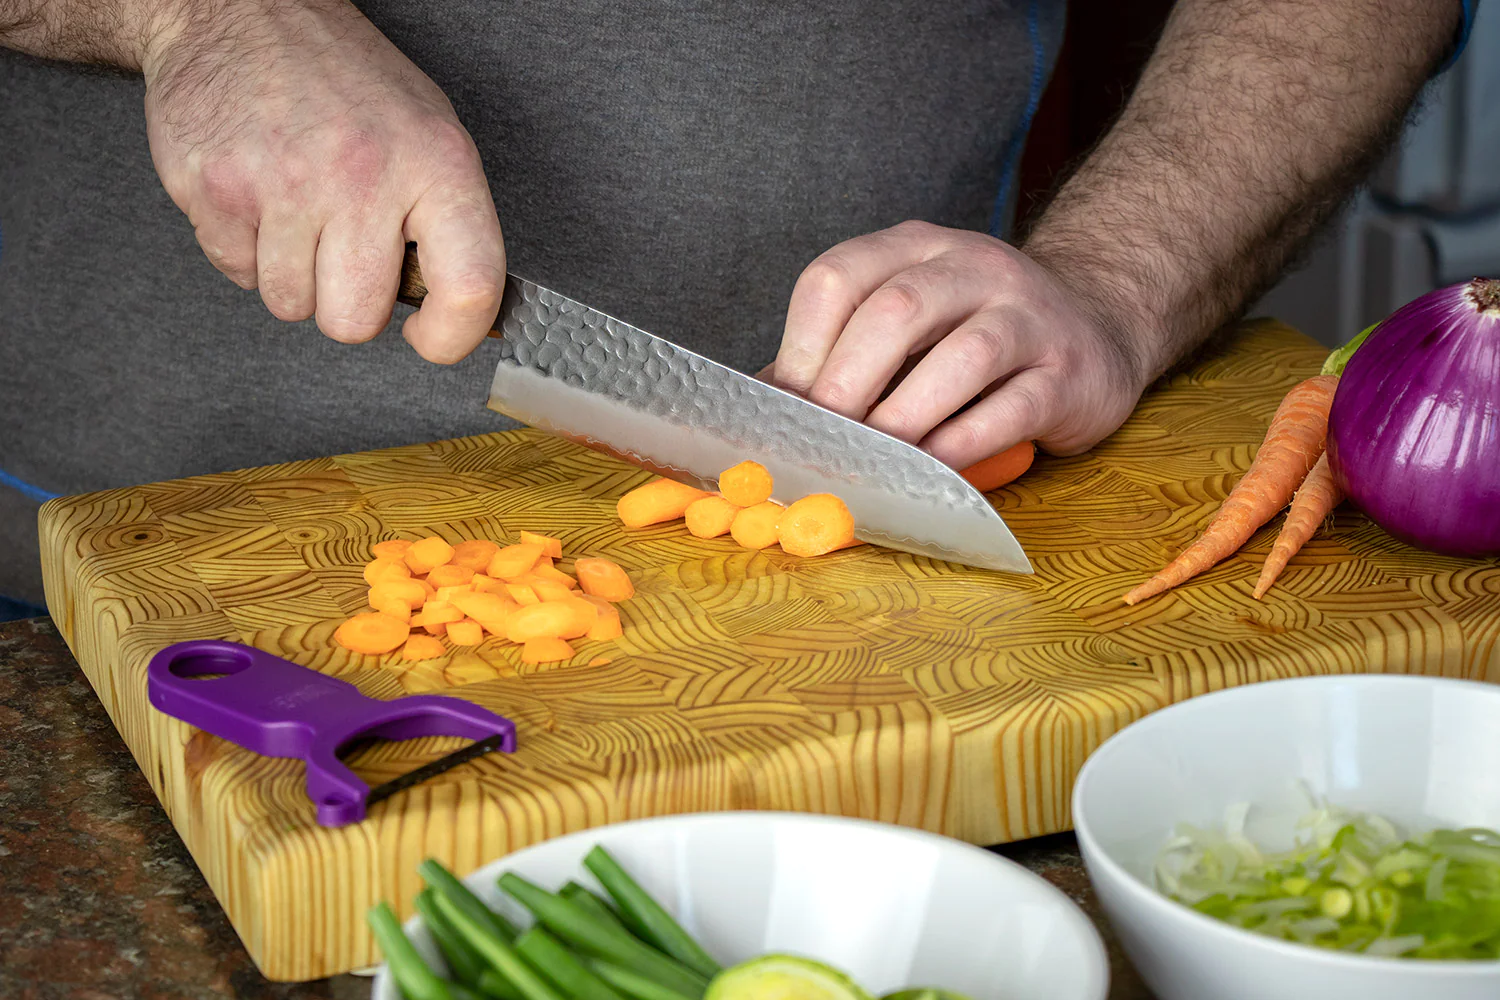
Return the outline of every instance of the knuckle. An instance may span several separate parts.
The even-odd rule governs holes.
[[[918,219],[910,219],[902,222],[893,227],[891,231],[905,235],[919,237],[929,237],[940,231],[941,227]]]
[[[255,187],[251,174],[236,158],[225,156],[216,156],[205,161],[199,168],[199,186],[206,201],[218,212],[231,215],[247,214],[254,210],[257,201]]]
[[[461,165],[467,167],[477,162],[478,154],[472,138],[467,130],[456,120],[441,118],[433,122],[428,131],[428,150],[440,163]]]
[[[860,394],[852,378],[842,371],[824,369],[813,386],[809,394],[811,401],[839,413],[849,415],[857,410]],[[857,416],[864,416],[862,410]]]
[[[909,284],[902,282],[890,282],[872,293],[868,302],[868,307],[874,315],[881,319],[897,325],[907,325],[920,318],[924,309],[924,299],[920,292]]]
[[[845,295],[852,286],[852,274],[848,263],[837,254],[825,253],[812,261],[804,270],[798,280],[796,291],[820,301],[833,300]]]
[[[377,187],[384,173],[386,162],[386,154],[380,142],[367,131],[359,129],[348,129],[338,138],[335,150],[334,175],[344,190],[359,196],[370,194]]]
[[[463,315],[486,316],[498,308],[502,292],[503,274],[494,267],[471,266],[445,277],[443,291],[450,309]]]
[[[955,366],[965,371],[998,374],[995,370],[1000,364],[1004,355],[1003,336],[996,331],[986,328],[972,328],[956,331],[947,338],[946,348],[952,352]]]

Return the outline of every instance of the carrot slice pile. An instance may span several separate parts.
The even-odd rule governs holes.
[[[489,637],[521,645],[521,662],[535,664],[572,659],[576,654],[571,641],[605,642],[623,636],[620,614],[611,602],[630,599],[635,590],[627,572],[612,560],[584,557],[575,561],[573,574],[557,567],[553,561],[564,556],[561,539],[524,530],[518,543],[503,545],[485,538],[450,543],[439,537],[382,540],[371,545],[371,559],[364,568],[370,611],[354,615],[335,630],[334,641],[352,651],[375,656],[398,652],[402,661],[423,662],[445,658],[451,648],[480,646]],[[608,657],[595,657],[590,662],[610,662]]]

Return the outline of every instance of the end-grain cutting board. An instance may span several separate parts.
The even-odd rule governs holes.
[[[1317,368],[1325,352],[1286,327],[1246,325],[1188,372],[1154,390],[1123,429],[1086,457],[1041,460],[1022,482],[994,496],[1038,569],[1034,577],[1000,575],[864,547],[808,561],[689,537],[679,523],[626,533],[614,517],[614,499],[646,476],[613,460],[534,432],[513,432],[236,472],[52,501],[42,509],[41,530],[49,609],[259,967],[272,979],[309,979],[368,964],[375,954],[361,917],[382,896],[409,913],[419,859],[432,854],[463,870],[548,837],[627,818],[698,810],[785,809],[852,815],[919,827],[987,845],[1068,828],[1069,787],[1086,754],[1117,729],[1165,704],[1224,686],[1295,675],[1395,670],[1500,680],[1500,566],[1415,553],[1352,513],[1308,545],[1264,603],[1248,596],[1275,523],[1243,553],[1180,590],[1130,610],[1117,599],[1191,540],[1250,460],[1281,394]],[[173,641],[214,637],[241,640],[344,678],[375,697],[445,689],[516,719],[520,751],[485,757],[374,807],[366,823],[331,831],[316,826],[300,763],[260,758],[151,710],[144,673],[150,655]],[[363,566],[373,542],[390,536],[513,539],[522,527],[562,536],[569,554],[605,554],[628,567],[639,584],[610,664],[586,666],[600,650],[586,646],[575,664],[528,667],[494,641],[435,666],[353,654],[331,644],[334,627],[364,605]],[[353,762],[369,781],[385,780],[459,743],[424,740],[375,747]]]

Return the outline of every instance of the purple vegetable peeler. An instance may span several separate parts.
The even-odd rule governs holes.
[[[148,698],[158,710],[263,756],[303,759],[307,766],[306,790],[316,807],[318,824],[332,828],[363,820],[369,805],[492,750],[515,751],[515,727],[510,720],[459,698],[418,694],[384,702],[364,695],[349,683],[248,646],[221,640],[196,640],[169,645],[154,656],[148,667]],[[365,737],[398,740],[441,735],[469,738],[479,741],[372,790],[339,760],[339,752]]]

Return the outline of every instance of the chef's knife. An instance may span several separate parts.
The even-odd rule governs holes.
[[[718,472],[749,458],[762,463],[774,477],[777,501],[787,503],[812,493],[833,493],[849,506],[861,541],[976,567],[1021,573],[1033,572],[1025,553],[993,506],[961,475],[919,448],[712,361],[527,280],[508,273],[494,336],[501,340],[501,354],[491,386],[488,407],[543,431],[561,436],[681,482],[712,491]],[[408,244],[398,299],[418,306],[426,294],[414,244]]]

